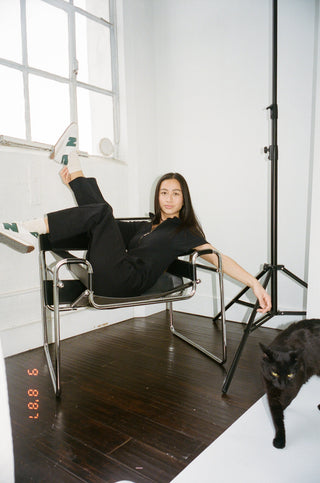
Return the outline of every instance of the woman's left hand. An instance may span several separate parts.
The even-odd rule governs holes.
[[[263,314],[264,314],[270,311],[272,306],[271,302],[271,298],[270,296],[263,287],[258,280],[254,283],[252,289],[259,302],[260,306],[259,310],[257,311]]]
[[[264,314],[271,310],[271,297],[266,291],[257,279],[245,270],[232,259],[229,257],[221,253],[223,271],[224,273],[241,282],[252,289],[259,302],[260,308],[257,310],[261,313]],[[218,266],[218,260],[216,255],[214,253],[201,256],[206,260],[213,264],[214,266]],[[215,250],[213,246],[209,244],[205,244],[195,248],[198,250],[204,250],[208,249]]]

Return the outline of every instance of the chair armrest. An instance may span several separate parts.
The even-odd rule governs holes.
[[[207,252],[215,254],[218,258],[218,267],[214,267],[196,263],[197,268],[200,268],[209,271],[218,272],[223,273],[222,264],[222,258],[221,254],[217,250],[211,249],[209,250],[198,251],[199,255],[200,256],[205,254],[209,254]]]
[[[65,266],[74,276],[80,280],[83,285],[87,288],[92,288],[92,274],[93,272],[91,264],[85,259],[77,257],[67,251],[63,250],[53,250],[52,254],[56,261],[52,273],[54,277],[54,273],[57,269],[60,270],[61,266]]]
[[[122,217],[120,218],[116,218],[116,221],[123,221],[127,222],[134,221],[149,221],[152,219],[149,217],[128,217],[122,218]]]
[[[88,237],[84,234],[80,236],[74,237],[70,237],[70,238],[58,241],[52,241],[49,234],[39,235],[39,247],[41,251],[67,250],[87,250],[89,241]]]
[[[199,255],[197,256],[201,256],[214,253],[214,250],[210,249],[207,249],[203,250],[196,250],[191,253],[195,253],[195,252]]]
[[[191,250],[181,256],[190,255],[190,261],[183,260],[177,259],[168,267],[167,271],[172,274],[177,276],[187,278],[193,281],[197,280],[196,279],[196,268],[197,266],[196,261],[199,256],[212,253],[211,249],[205,250]]]

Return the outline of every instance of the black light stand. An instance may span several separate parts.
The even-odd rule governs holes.
[[[265,153],[269,153],[268,158],[271,162],[271,263],[264,264],[262,271],[255,277],[258,279],[264,278],[262,284],[265,289],[270,283],[272,307],[271,311],[255,320],[259,306],[258,300],[255,304],[240,300],[243,295],[249,290],[249,287],[244,288],[230,303],[226,305],[226,310],[236,303],[253,308],[248,321],[245,327],[243,335],[223,385],[222,392],[226,393],[230,384],[246,341],[251,332],[258,328],[274,316],[287,315],[306,315],[306,311],[284,311],[278,309],[278,272],[281,271],[287,275],[296,282],[307,289],[307,283],[286,269],[284,265],[279,265],[277,259],[278,195],[278,155],[277,132],[278,111],[277,96],[277,38],[278,16],[277,0],[273,0],[273,19],[272,42],[272,104],[266,109],[270,109],[271,127],[271,146],[263,148]],[[215,322],[220,317],[220,313],[214,319]]]

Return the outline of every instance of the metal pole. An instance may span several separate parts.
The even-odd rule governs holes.
[[[277,27],[278,21],[277,0],[273,0],[273,21],[272,44],[272,104],[266,109],[270,109],[270,113],[272,126],[271,135],[271,144],[269,148],[265,148],[265,152],[269,152],[269,158],[271,161],[271,268],[272,272],[271,281],[271,288],[272,310],[275,314],[278,309],[278,303],[277,296],[278,292],[277,265],[278,265],[277,254],[278,224],[278,160],[277,127],[278,115],[277,92]]]

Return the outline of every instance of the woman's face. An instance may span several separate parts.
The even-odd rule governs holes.
[[[183,197],[181,186],[178,180],[174,179],[169,179],[163,181],[160,186],[159,195],[159,201],[161,213],[161,217],[162,221],[168,218],[179,217],[179,214],[184,202]]]

